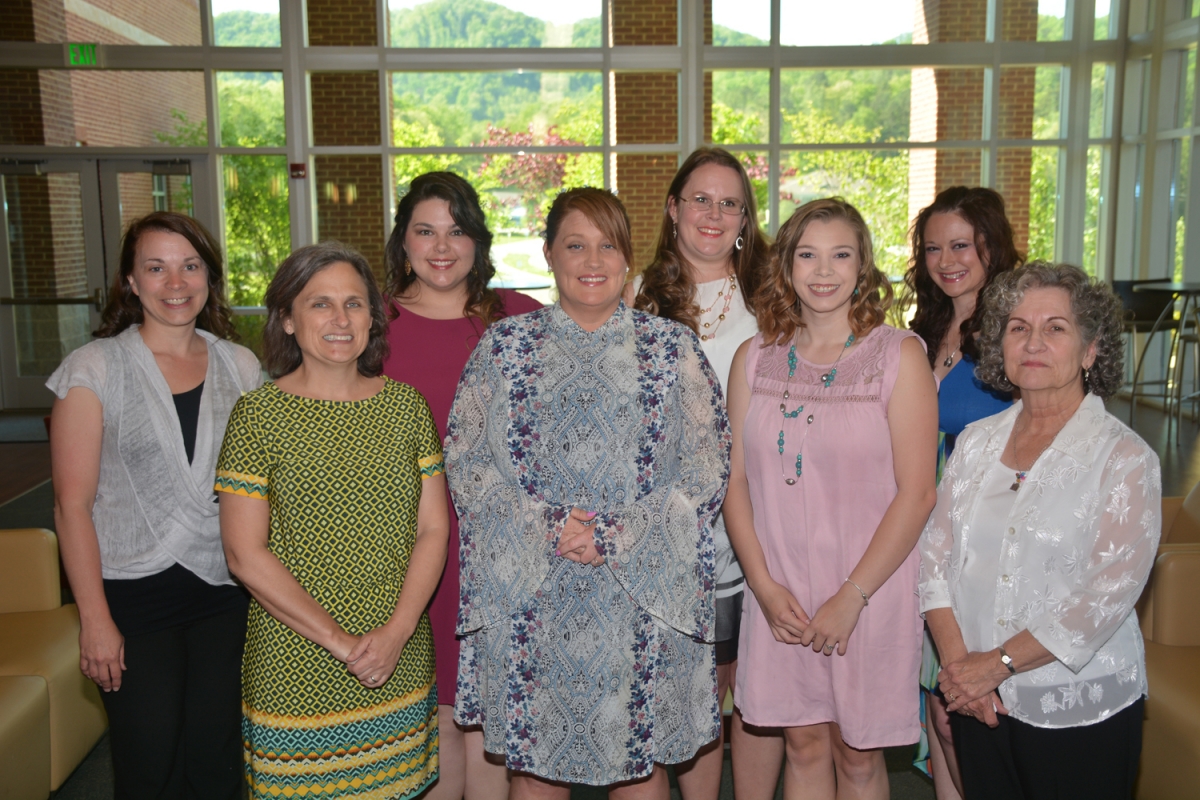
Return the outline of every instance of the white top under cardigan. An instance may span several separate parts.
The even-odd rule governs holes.
[[[1147,693],[1143,642],[1134,609],[1155,557],[1161,530],[1161,475],[1157,456],[1140,437],[1106,411],[1100,398],[1090,394],[1030,470],[1021,488],[1007,501],[1002,495],[1016,473],[999,462],[1022,404],[967,426],[945,468],[936,507],[920,538],[920,611],[952,607],[969,652],[988,652],[1026,629],[1058,660],[1004,680],[998,691],[1013,718],[1044,728],[1060,728],[1099,723]]]
[[[729,378],[733,359],[739,346],[758,333],[757,319],[746,307],[740,287],[730,300],[730,306],[719,326],[714,330],[701,328],[700,334],[712,334],[711,338],[701,340],[701,347],[721,383],[722,397],[727,398]],[[714,522],[713,529],[716,552],[715,571],[717,578],[716,598],[720,599],[740,593],[744,588],[744,575],[735,556],[721,513]],[[717,294],[728,288],[727,279],[697,283],[697,302],[701,308],[711,308],[704,320],[715,325],[719,314],[724,307],[725,296],[718,304]],[[642,275],[633,278],[633,289],[635,294],[641,289]]]
[[[96,394],[103,406],[103,433],[98,487],[92,514],[100,548],[102,572],[104,579],[133,579],[155,574],[178,563],[212,585],[232,583],[222,549],[216,497],[214,493],[215,466],[230,411],[242,393],[255,389],[263,382],[259,363],[251,351],[198,329],[197,333],[208,342],[208,364],[200,404],[193,461],[189,464],[172,395],[154,357],[134,325],[115,337],[95,340],[70,353],[45,384],[60,398],[65,398],[71,388],[84,387]]]

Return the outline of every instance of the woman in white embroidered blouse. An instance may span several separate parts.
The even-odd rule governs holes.
[[[998,278],[985,293],[978,376],[998,389],[1020,389],[1021,401],[1006,411],[966,427],[946,468],[936,507],[921,537],[921,607],[944,662],[938,680],[951,712],[966,796],[974,798],[1130,798],[1141,748],[1142,699],[1146,692],[1143,643],[1133,609],[1153,562],[1160,533],[1161,480],[1157,456],[1144,441],[1105,410],[1103,401],[1118,390],[1123,370],[1119,303],[1108,288],[1074,267],[1036,262]]]

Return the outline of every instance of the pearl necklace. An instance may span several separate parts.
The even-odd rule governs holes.
[[[710,307],[706,309],[700,309],[700,317],[711,312],[724,296],[724,304],[716,320],[701,323],[702,329],[707,330],[711,328],[711,333],[702,333],[700,337],[702,341],[708,341],[715,338],[717,330],[725,319],[731,306],[732,298],[737,290],[736,275],[732,274],[727,276]],[[728,289],[725,288],[728,282]]]
[[[784,468],[785,435],[782,423],[777,442],[780,459],[781,476],[788,486],[795,485],[796,481],[802,474],[802,452],[810,427],[814,420],[814,416],[811,412],[806,419],[805,431],[798,450],[795,462],[795,478],[789,477]],[[790,399],[790,384],[798,363],[794,341],[788,352],[788,378],[780,407],[780,411],[784,419],[795,419],[805,409],[802,404],[789,413],[786,408],[786,401]],[[852,333],[847,339],[835,362],[827,372],[820,376],[824,388],[828,388],[834,383],[837,373],[837,364],[846,351],[855,342],[855,337]]]

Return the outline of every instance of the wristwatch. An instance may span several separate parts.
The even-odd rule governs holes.
[[[1013,659],[1008,655],[1003,646],[998,647],[1000,655],[1000,662],[1006,667],[1010,673],[1010,674],[1016,675],[1016,670],[1014,666]]]

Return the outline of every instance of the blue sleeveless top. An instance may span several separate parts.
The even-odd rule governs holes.
[[[979,380],[974,374],[975,362],[966,354],[941,381],[938,397],[939,415],[939,431],[945,434],[945,457],[949,457],[953,449],[954,440],[968,424],[1003,411],[1012,404],[1011,393],[998,391]]]

